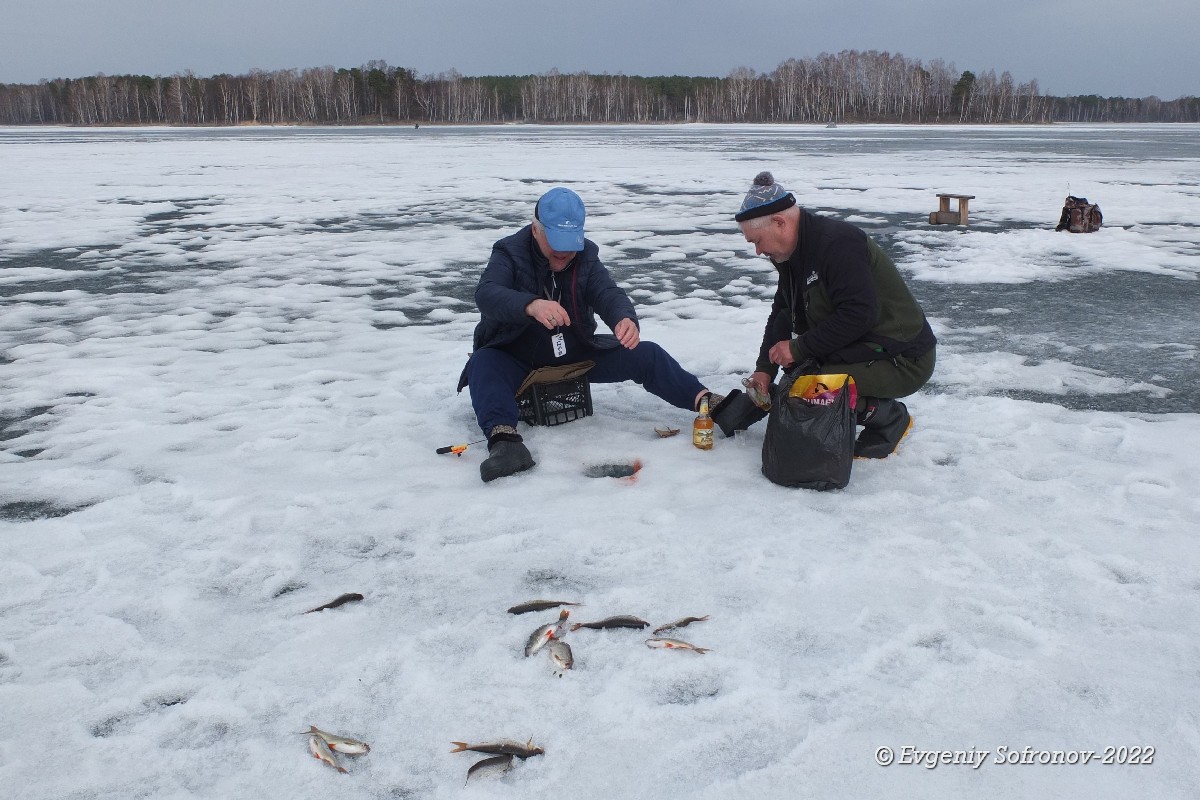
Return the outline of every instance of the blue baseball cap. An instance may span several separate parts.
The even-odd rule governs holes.
[[[585,208],[582,200],[575,192],[563,187],[556,187],[545,193],[539,200],[535,209],[535,216],[543,226],[548,244],[554,250],[560,252],[578,252],[584,250],[584,234]]]

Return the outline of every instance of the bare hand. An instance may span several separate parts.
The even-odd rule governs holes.
[[[773,363],[785,368],[792,366],[795,362],[791,349],[791,342],[788,340],[778,342],[772,346],[769,352],[769,360]]]
[[[613,330],[619,342],[627,349],[633,349],[640,343],[640,333],[636,324],[630,318],[624,318],[617,324]]]
[[[552,330],[560,326],[571,326],[571,320],[564,307],[556,301],[541,299],[536,299],[526,306],[525,313],[548,329]]]
[[[770,397],[769,389],[771,384],[770,376],[766,373],[756,371],[749,376],[749,381],[750,385],[763,395]]]

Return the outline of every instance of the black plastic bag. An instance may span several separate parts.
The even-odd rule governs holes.
[[[822,491],[843,488],[849,483],[853,461],[855,438],[855,405],[857,394],[853,379],[847,375],[790,375],[780,384],[770,411],[762,452],[762,474],[776,484]]]

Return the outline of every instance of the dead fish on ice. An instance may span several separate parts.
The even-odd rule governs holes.
[[[653,633],[657,635],[669,630],[682,628],[687,626],[694,622],[706,621],[710,619],[709,614],[701,617],[689,616],[671,623],[666,624],[654,629]]]
[[[526,657],[530,657],[541,649],[549,641],[553,638],[556,623],[548,623],[541,626],[532,633],[526,643],[524,652]]]
[[[583,474],[590,478],[615,478],[619,479],[632,478],[640,471],[642,465],[640,459],[628,464],[598,464],[587,467]]]
[[[577,606],[581,605],[580,603],[564,601],[548,600],[543,600],[539,599],[516,605],[507,609],[508,613],[516,615],[537,611],[547,610],[561,606]]]
[[[594,622],[580,623],[573,624],[569,630],[575,631],[581,628],[598,629],[623,628],[629,628],[642,629],[649,626],[650,623],[634,616],[624,615],[619,616],[615,616]]]
[[[548,647],[551,660],[559,670],[559,677],[562,677],[563,672],[570,670],[573,666],[573,654],[569,644],[562,640],[556,638],[550,641]]]
[[[537,628],[530,636],[526,643],[525,652],[526,657],[531,656],[542,648],[548,642],[555,637],[560,636],[566,632],[566,622],[569,616],[569,610],[563,609],[560,613],[559,620],[554,623],[548,623]]]
[[[701,648],[680,640],[668,638],[652,638],[646,640],[646,645],[651,648],[660,649],[668,649],[689,650],[701,654],[711,651],[709,648]]]
[[[509,754],[489,757],[473,764],[468,770],[465,786],[473,777],[481,777],[485,775],[497,775],[505,773],[512,768],[514,755]]]
[[[450,753],[464,752],[468,751],[489,754],[515,756],[523,760],[530,757],[544,754],[544,748],[532,744],[532,738],[526,743],[521,743],[517,741],[504,739],[493,742],[474,744],[456,741],[450,743],[456,746]]]
[[[506,772],[512,768],[514,758],[526,759],[532,756],[545,754],[543,748],[533,745],[532,738],[524,744],[511,740],[505,740],[476,744],[470,744],[466,742],[451,742],[456,747],[450,752],[454,753],[468,751],[491,754],[495,754],[474,764],[468,769],[467,782],[476,777],[489,774],[496,775]]]
[[[348,770],[339,765],[328,745],[321,737],[315,734],[310,734],[308,743],[310,751],[313,757],[327,764],[343,774],[348,773]]]
[[[307,614],[334,608],[352,602],[363,601],[364,595],[357,593],[347,593],[341,595],[330,602],[304,612],[302,613]]]
[[[321,738],[332,751],[349,755],[356,755],[368,753],[370,749],[369,745],[364,742],[326,732],[310,725],[309,735]]]

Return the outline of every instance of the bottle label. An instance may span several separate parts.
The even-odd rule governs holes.
[[[698,449],[712,449],[714,440],[712,428],[694,428],[693,433],[693,443]]]

